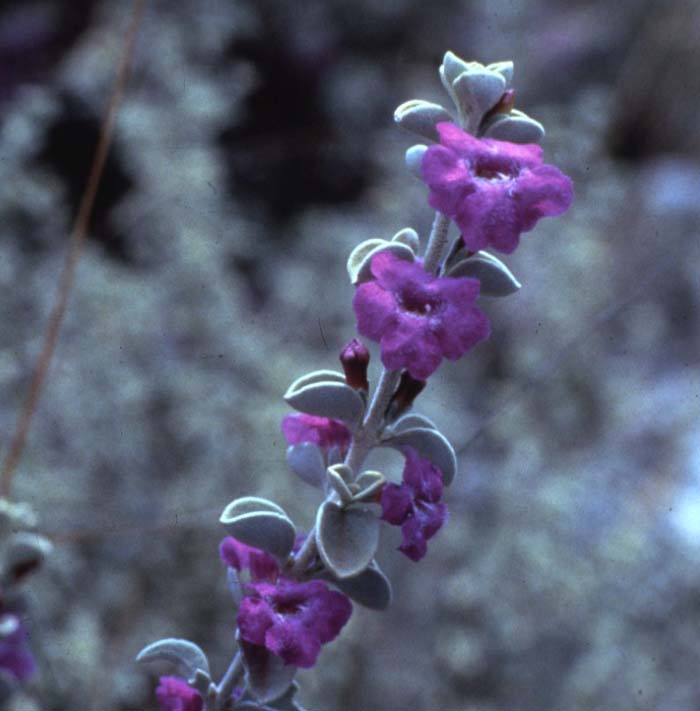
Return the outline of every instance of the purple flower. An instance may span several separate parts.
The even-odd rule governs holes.
[[[27,644],[27,632],[19,617],[11,612],[0,615],[0,671],[4,672],[19,682],[23,681],[33,674],[36,667],[34,658]]]
[[[351,434],[347,427],[341,421],[324,417],[320,417],[304,414],[292,414],[285,417],[282,423],[282,432],[289,445],[298,444],[302,442],[310,442],[317,445],[320,449],[326,452],[333,448],[337,448],[341,457],[345,455],[350,445],[351,439]]]
[[[436,277],[426,272],[419,263],[405,261],[388,252],[381,252],[372,258],[371,269],[375,279],[358,285],[353,301],[358,330],[362,335],[381,343],[381,362],[388,368],[394,370],[406,368],[414,379],[424,380],[438,368],[443,357],[456,360],[489,335],[489,323],[486,317],[474,304],[479,292],[479,280],[468,278]]]
[[[241,639],[249,645],[247,655],[258,663],[265,654],[272,653],[282,658],[285,664],[308,668],[314,665],[322,645],[334,639],[350,617],[352,606],[348,598],[340,592],[330,590],[324,582],[314,581],[303,583],[282,576],[278,563],[271,555],[228,536],[222,540],[219,551],[222,561],[239,572],[246,569],[250,571],[250,582],[241,584],[246,596],[240,602],[237,621]],[[307,536],[302,534],[297,537],[294,548],[299,549]]]
[[[385,485],[381,494],[382,519],[393,525],[401,525],[402,543],[399,548],[407,557],[416,562],[423,558],[427,551],[427,541],[435,535],[445,522],[447,515],[447,509],[444,503],[440,503],[443,489],[441,470],[429,461],[420,457],[412,448],[406,447],[404,451],[406,461],[403,473],[403,483],[399,485],[391,483]]]
[[[261,647],[282,658],[285,664],[306,668],[312,667],[315,663],[322,645],[334,640],[351,615],[352,606],[348,598],[340,592],[330,590],[324,582],[316,580],[303,583],[281,577],[274,584],[266,582],[250,583],[245,586],[249,594],[241,602],[237,618],[237,622],[241,638],[246,642]]]
[[[163,711],[201,711],[204,705],[203,700],[198,691],[192,688],[182,679],[175,677],[161,677],[159,681],[159,685],[156,689],[156,698]]]
[[[249,570],[252,581],[271,580],[276,580],[279,574],[279,567],[275,557],[259,549],[240,542],[232,536],[228,536],[221,541],[219,548],[219,555],[221,560],[239,573],[245,569]]]
[[[560,215],[567,210],[573,198],[573,182],[554,166],[542,163],[542,149],[535,144],[519,145],[492,139],[477,139],[450,122],[437,123],[441,144],[431,146],[424,155],[421,166],[423,179],[430,189],[429,204],[455,221],[461,230],[464,243],[469,250],[476,251],[490,246],[501,252],[512,253],[518,245],[520,234],[533,229],[540,217]]]

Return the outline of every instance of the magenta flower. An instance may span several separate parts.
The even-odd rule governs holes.
[[[348,598],[340,592],[330,590],[324,582],[316,581],[301,583],[283,576],[275,559],[263,551],[244,544],[229,535],[220,543],[220,559],[240,573],[244,569],[250,570],[250,581],[242,585],[245,595],[239,606],[237,621],[241,639],[259,649],[248,648],[247,655],[259,662],[263,651],[277,655],[287,664],[307,668],[314,665],[322,645],[333,640],[348,620],[352,611],[352,606]],[[303,543],[305,536],[301,534],[294,545],[297,550]]]
[[[19,617],[11,612],[0,615],[0,671],[5,673],[19,682],[23,681],[33,674],[36,667],[34,658],[27,644],[27,632]]]
[[[324,417],[320,417],[304,414],[291,414],[284,418],[282,424],[282,432],[289,445],[310,442],[316,445],[326,453],[335,447],[339,452],[341,457],[345,455],[350,445],[351,439],[351,434],[347,427],[341,421]]]
[[[463,240],[468,250],[477,251],[490,246],[501,252],[512,253],[518,245],[520,234],[533,229],[541,217],[562,215],[568,208],[573,198],[573,182],[554,166],[542,163],[542,149],[536,144],[519,145],[493,139],[477,139],[450,122],[437,123],[440,144],[431,146],[424,155],[421,165],[423,179],[430,189],[429,202],[431,206],[456,222],[461,231]]]
[[[163,711],[202,711],[204,703],[202,698],[198,691],[192,688],[182,679],[175,677],[161,677],[159,681],[159,685],[156,689],[156,698]]]
[[[443,489],[441,470],[429,461],[420,457],[412,448],[406,447],[404,451],[406,457],[402,485],[390,483],[385,485],[381,494],[382,519],[393,525],[401,525],[402,543],[398,549],[415,562],[423,558],[427,551],[427,541],[435,535],[445,522],[447,515],[446,505],[440,502]]]
[[[375,279],[358,285],[353,302],[358,330],[363,336],[380,342],[382,364],[392,370],[407,369],[413,378],[423,381],[437,369],[443,358],[456,360],[489,335],[489,323],[486,317],[474,304],[479,292],[479,280],[468,278],[436,277],[427,273],[419,263],[405,261],[388,252],[381,252],[372,258],[371,269]]]
[[[251,580],[255,582],[265,580],[275,581],[279,575],[279,567],[275,557],[257,548],[252,547],[240,542],[231,536],[228,536],[221,541],[219,548],[219,555],[221,560],[239,573],[245,569],[250,571]]]
[[[281,577],[274,583],[261,582],[245,585],[249,595],[241,601],[237,618],[237,623],[241,638],[246,642],[262,647],[282,658],[285,664],[306,668],[312,667],[315,663],[322,645],[334,640],[351,615],[352,606],[348,598],[340,592],[330,590],[324,582],[318,580],[302,583]]]

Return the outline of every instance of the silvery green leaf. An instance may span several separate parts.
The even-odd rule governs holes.
[[[344,383],[333,381],[322,381],[302,386],[295,389],[290,388],[285,394],[284,398],[288,404],[297,410],[308,414],[342,420],[352,428],[359,424],[365,409],[365,402],[357,391]]]
[[[25,532],[20,532],[11,537],[6,548],[2,568],[3,579],[10,581],[18,581],[26,575],[39,567],[52,550],[53,546],[49,540],[41,535]]]
[[[188,683],[193,684],[196,680],[199,684],[204,677],[210,681],[209,665],[206,655],[196,644],[184,639],[167,638],[155,642],[143,648],[136,658],[136,663],[144,663],[154,661],[166,661],[175,664],[187,677]]]
[[[362,489],[370,486],[374,486],[378,482],[384,482],[385,478],[381,472],[373,470],[365,470],[357,477],[356,484]]]
[[[422,161],[425,154],[428,149],[427,145],[417,144],[406,150],[405,157],[405,162],[408,170],[412,175],[420,180],[422,177]]]
[[[299,708],[294,701],[294,697],[298,691],[299,687],[298,682],[293,682],[285,693],[278,699],[273,702],[274,711],[295,711]]]
[[[452,446],[442,433],[432,428],[417,427],[407,429],[391,435],[387,438],[382,440],[381,445],[400,449],[406,446],[410,446],[422,457],[429,460],[442,471],[443,485],[449,486],[454,478],[457,466],[456,456]]]
[[[283,509],[278,505],[270,500],[259,497],[251,496],[237,498],[228,504],[220,518],[221,523],[225,523],[224,519],[228,519],[249,513],[253,513],[265,511],[286,515]]]
[[[273,555],[282,560],[286,559],[293,547],[296,535],[295,527],[286,514],[272,511],[258,511],[236,515],[230,515],[227,508],[219,519],[230,535],[245,544],[262,550]]]
[[[508,89],[512,86],[513,75],[514,71],[514,63],[511,61],[502,61],[487,65],[487,69],[500,73],[504,78],[506,82],[505,88]]]
[[[353,498],[355,502],[374,501],[377,494],[386,483],[386,479],[380,472],[369,470],[361,473],[356,482],[357,490]]]
[[[401,417],[393,423],[391,430],[394,434],[405,430],[418,427],[421,428],[429,428],[437,430],[438,429],[434,422],[425,416],[417,413],[410,413]]]
[[[343,373],[337,371],[326,369],[320,369],[306,374],[296,379],[289,387],[287,392],[292,393],[302,389],[306,386],[320,382],[335,381],[333,382],[345,383],[345,377]]]
[[[370,609],[382,610],[387,608],[392,602],[392,590],[390,582],[374,561],[365,570],[358,575],[343,579],[337,579],[330,575],[323,576],[354,601]]]
[[[444,65],[439,66],[439,73],[440,79],[445,89],[455,105],[457,107],[458,102],[452,86],[452,81],[448,78],[446,74]]]
[[[342,505],[346,506],[351,503],[353,496],[341,473],[338,469],[343,469],[346,465],[341,464],[330,467],[326,470],[327,479],[329,484],[338,496]]]
[[[285,665],[281,658],[270,652],[266,648],[241,642],[244,652],[243,658],[246,671],[245,677],[248,689],[261,704],[268,704],[283,696],[292,682],[297,670],[294,665]]]
[[[347,465],[343,463],[337,463],[331,467],[342,479],[344,483],[349,484],[354,480],[354,473],[352,469]]]
[[[439,136],[436,127],[437,123],[454,120],[447,110],[440,105],[421,100],[411,100],[402,104],[395,110],[394,119],[399,126],[415,134],[433,141],[439,141]]]
[[[411,262],[415,261],[415,255],[412,249],[404,243],[398,242],[386,242],[382,245],[378,246],[367,254],[357,271],[353,283],[356,284],[372,280],[373,276],[371,270],[371,261],[373,257],[381,252],[390,252],[395,256],[406,261]]]
[[[515,110],[508,114],[504,114],[496,117],[488,123],[483,132],[484,137],[522,144],[539,143],[545,135],[545,130],[541,123]]]
[[[480,252],[475,255],[455,264],[447,271],[446,276],[451,277],[470,277],[480,280],[480,295],[487,296],[501,297],[510,295],[520,289],[521,285],[504,263],[490,255],[486,257],[482,256]]]
[[[372,511],[359,507],[343,508],[331,501],[327,501],[319,509],[316,525],[316,535],[318,550],[322,560],[328,569],[337,577],[342,579],[358,574],[367,567],[374,556],[378,544],[379,530],[379,519]]]
[[[396,233],[392,238],[391,242],[398,242],[406,245],[415,253],[417,253],[420,245],[419,236],[415,230],[411,228],[404,228]]]
[[[309,484],[316,487],[322,487],[324,480],[326,468],[321,450],[318,446],[311,442],[303,442],[289,446],[287,450],[287,461],[290,468],[296,475]]]
[[[358,272],[368,254],[378,247],[386,244],[386,240],[378,238],[374,238],[365,241],[356,246],[349,255],[346,266],[351,283],[355,283]]]
[[[446,81],[451,83],[461,74],[466,71],[484,67],[476,62],[466,62],[449,50],[444,56],[441,69]]]
[[[456,96],[460,110],[463,116],[470,118],[470,122],[477,127],[483,116],[499,102],[505,90],[506,80],[500,73],[483,68],[477,71],[466,71],[459,75],[453,82],[453,90]]]

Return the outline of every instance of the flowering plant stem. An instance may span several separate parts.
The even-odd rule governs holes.
[[[376,443],[378,435],[383,423],[384,415],[399,382],[401,371],[383,369],[361,427],[354,435],[344,462],[356,475],[369,452]],[[426,250],[423,265],[425,270],[432,273],[436,270],[446,245],[450,220],[439,212],[436,212]],[[297,576],[302,574],[316,554],[317,549],[314,526],[294,560],[291,570],[292,575]],[[332,491],[328,496],[327,500],[335,498]]]
[[[139,661],[179,659],[195,676],[195,682],[164,676],[156,692],[164,711],[202,711],[199,681],[206,687],[206,711],[252,708],[302,711],[293,698],[299,686],[293,680],[297,670],[313,667],[323,646],[336,638],[352,614],[351,600],[371,609],[385,610],[391,602],[392,588],[376,561],[381,522],[401,528],[400,552],[416,563],[427,554],[427,543],[444,526],[448,511],[441,495],[457,473],[457,456],[451,444],[432,421],[419,413],[405,414],[444,359],[456,361],[490,335],[489,319],[475,303],[479,296],[508,296],[521,287],[506,265],[483,249],[488,247],[510,254],[541,217],[561,215],[573,197],[571,181],[555,167],[542,163],[542,150],[531,142],[543,137],[542,126],[521,112],[512,115],[512,62],[502,62],[488,66],[465,62],[448,51],[439,70],[442,81],[456,105],[459,125],[443,119],[451,114],[440,106],[413,100],[400,106],[394,116],[399,124],[434,142],[430,147],[420,144],[406,151],[407,167],[430,187],[429,205],[437,210],[424,253],[419,257],[420,238],[411,227],[397,232],[391,240],[371,239],[359,244],[348,257],[347,271],[355,290],[353,301],[358,334],[379,343],[383,368],[372,390],[366,373],[371,356],[366,346],[354,337],[339,354],[344,373],[319,369],[296,379],[283,397],[299,413],[285,416],[282,425],[290,470],[306,482],[326,492],[309,533],[305,537],[278,504],[256,496],[239,497],[228,504],[219,519],[229,533],[218,548],[238,607],[236,622],[240,649],[218,685],[210,683],[205,652],[187,640],[163,639],[140,652]],[[376,447],[390,447],[404,455],[400,484],[375,471],[362,471],[368,454]],[[454,220],[460,233],[450,250],[449,221]],[[487,137],[490,130],[519,141],[521,145]],[[246,669],[245,683],[234,689]]]
[[[397,370],[389,370],[385,368],[381,374],[371,402],[362,425],[354,436],[344,462],[356,474],[367,455],[376,442],[385,412],[398,384],[401,372]],[[296,556],[290,573],[295,577],[302,575],[315,555],[317,550],[314,526],[311,530],[302,547]],[[335,495],[332,491],[325,500],[333,499]]]
[[[447,243],[450,219],[441,213],[436,212],[429,240],[423,262],[424,269],[429,273],[434,273],[439,264]]]
[[[213,711],[223,711],[226,707],[227,700],[231,697],[235,685],[241,677],[244,671],[242,655],[239,650],[236,654],[216,689],[214,701]]]

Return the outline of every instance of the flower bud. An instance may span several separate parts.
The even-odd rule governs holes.
[[[408,371],[404,371],[402,375],[396,391],[393,396],[388,408],[388,415],[390,420],[394,420],[410,408],[415,400],[425,387],[427,381],[413,378]]]
[[[427,145],[418,144],[411,147],[406,151],[405,158],[405,162],[408,169],[411,174],[418,179],[422,179],[421,165],[423,157],[428,149]]]
[[[497,113],[504,114],[510,113],[514,107],[515,101],[515,93],[514,89],[507,89],[498,102],[488,113],[485,118],[488,118]]]
[[[357,390],[367,391],[369,387],[367,372],[370,356],[369,352],[365,345],[357,339],[352,339],[341,352],[340,359],[345,375],[347,385]]]

